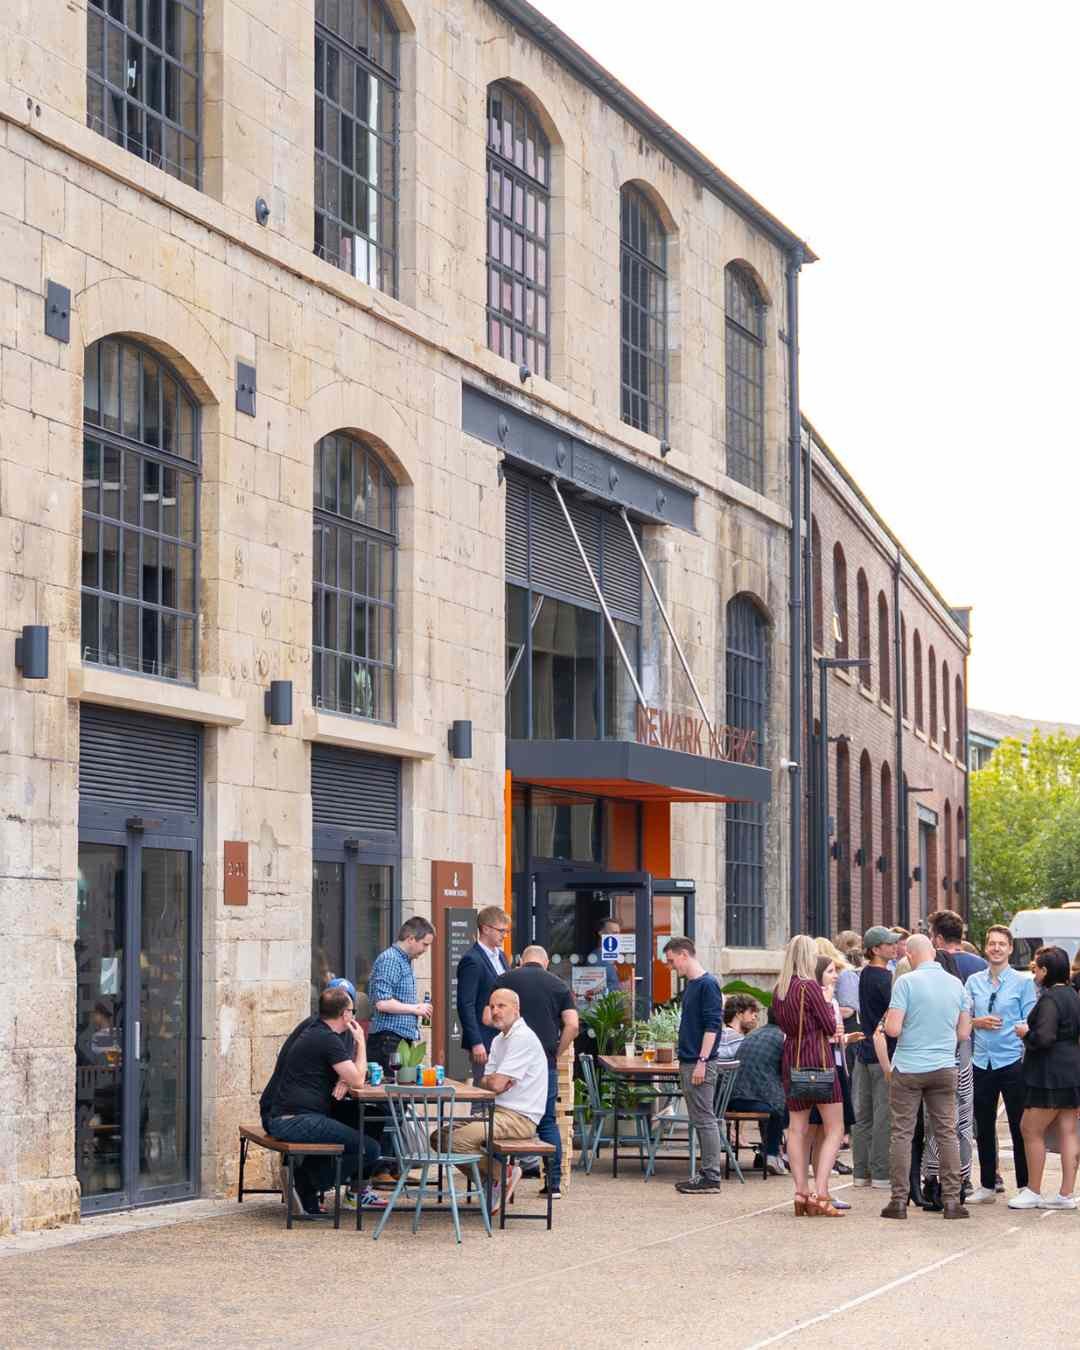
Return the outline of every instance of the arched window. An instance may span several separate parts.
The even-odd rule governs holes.
[[[726,722],[731,726],[756,732],[756,763],[765,764],[765,723],[768,698],[769,664],[769,621],[750,596],[740,595],[729,601],[726,611]],[[726,945],[744,947],[765,947],[765,807],[760,804],[733,802],[726,807]]]
[[[955,677],[955,698],[954,705],[956,741],[955,750],[955,757],[962,763],[966,762],[965,746],[966,728],[966,708],[964,698],[964,688],[960,674]]]
[[[936,742],[938,737],[938,706],[937,671],[934,647],[930,645],[928,652],[929,719],[929,734],[931,742]]]
[[[314,706],[384,722],[394,720],[396,520],[396,485],[374,452],[354,436],[341,432],[321,438],[315,449],[313,576],[313,698]]]
[[[916,628],[913,637],[913,669],[914,691],[915,725],[917,730],[923,730],[924,724],[922,661],[922,647],[919,633]]]
[[[839,541],[834,547],[833,560],[833,608],[832,619],[835,655],[845,657],[849,655],[848,640],[848,609],[846,559]]]
[[[169,0],[165,5],[128,0],[126,7],[118,0],[89,0],[87,7],[87,126],[143,159],[196,188],[200,186],[201,169],[202,41],[202,0]]]
[[[550,145],[535,115],[526,102],[502,82],[489,86],[487,99],[488,345],[491,350],[545,378],[549,371],[549,289]]]
[[[620,219],[621,241],[620,271],[621,315],[621,416],[624,421],[662,440],[667,434],[668,359],[666,334],[667,310],[666,236],[658,213],[640,190],[630,185],[622,187]]]
[[[947,799],[944,806],[944,846],[943,869],[943,888],[946,894],[944,905],[948,907],[948,893],[954,879],[953,862],[952,811],[950,803]]]
[[[861,930],[873,921],[873,887],[875,871],[873,849],[873,777],[870,757],[867,751],[863,751],[860,760],[860,886],[861,912],[857,926]]]
[[[850,789],[850,757],[847,743],[841,740],[837,743],[836,760],[836,906],[836,922],[839,929],[851,928],[852,917],[851,906],[851,812]]]
[[[880,818],[882,871],[882,922],[886,925],[893,923],[893,864],[894,828],[891,771],[889,765],[886,761],[882,766],[880,776]]]
[[[315,0],[315,253],[371,286],[392,295],[396,292],[397,240],[398,31],[381,0]]]
[[[820,531],[816,519],[812,517],[811,524],[811,546],[813,645],[819,651],[824,651],[823,632],[824,628],[821,541]]]
[[[901,616],[900,686],[901,712],[903,718],[909,718],[908,683],[907,656],[907,634],[905,617]]]
[[[943,661],[941,671],[942,730],[942,749],[949,754],[952,743],[950,710],[952,693],[949,676],[949,670],[947,662]]]
[[[865,572],[860,568],[857,575],[857,625],[858,659],[869,661],[871,652],[869,590]],[[858,667],[860,684],[868,690],[871,686],[871,669],[869,665]]]
[[[965,814],[963,808],[958,806],[956,814],[956,880],[954,892],[962,904],[966,899],[966,852],[967,844],[965,830]],[[966,912],[966,904],[963,911]]]
[[[726,471],[730,477],[760,493],[764,491],[765,398],[764,379],[765,305],[757,284],[745,267],[730,263],[725,270],[726,410]]]
[[[879,591],[877,606],[878,612],[878,657],[879,689],[881,700],[887,703],[891,702],[891,667],[890,650],[891,636],[889,626],[889,607],[884,591]]]
[[[81,648],[84,661],[193,684],[196,678],[199,555],[198,514],[200,459],[198,406],[178,374],[157,354],[125,338],[106,338],[90,346],[85,356],[81,621]]]

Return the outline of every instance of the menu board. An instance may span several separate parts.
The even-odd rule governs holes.
[[[443,1060],[447,1076],[468,1082],[471,1074],[471,1061],[461,1045],[462,1031],[457,1011],[457,971],[460,960],[476,940],[476,911],[472,908],[446,907],[442,912],[441,920],[445,935],[443,943],[444,977],[441,983],[444,991],[444,1005],[442,1009],[442,1024],[446,1029],[446,1041]]]

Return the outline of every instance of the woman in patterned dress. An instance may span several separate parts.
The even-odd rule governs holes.
[[[773,1009],[786,1037],[781,1065],[789,1114],[788,1151],[795,1188],[794,1207],[795,1215],[839,1217],[841,1212],[832,1204],[828,1191],[830,1175],[843,1137],[843,1099],[828,1039],[837,1033],[835,1013],[814,975],[818,953],[813,938],[798,934],[789,942],[774,995]],[[790,1081],[791,1068],[831,1068],[834,1074],[830,1100],[816,1103],[792,1097]],[[823,1136],[815,1173],[816,1191],[810,1192],[808,1170],[809,1156],[808,1135],[810,1111],[815,1104],[823,1122]]]

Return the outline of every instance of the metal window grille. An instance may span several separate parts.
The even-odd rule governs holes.
[[[156,354],[128,340],[103,339],[87,350],[84,383],[84,454],[81,601],[81,646],[84,661],[192,684],[197,674],[199,534],[199,441],[197,404],[176,373]]]
[[[339,433],[322,438],[315,449],[313,557],[313,698],[314,706],[382,722],[393,722],[395,714],[394,686],[396,551],[396,486],[375,454],[356,438]]]
[[[658,214],[641,192],[627,185],[621,192],[621,390],[622,420],[654,436],[667,438],[668,387],[666,237]]]
[[[729,476],[758,492],[764,492],[764,375],[765,305],[754,281],[743,268],[731,264],[725,270],[726,352],[726,469]]]
[[[87,11],[87,123],[90,128],[192,186],[201,185],[202,0],[89,0]]]
[[[501,83],[490,86],[487,99],[488,255],[488,283],[487,306],[488,344],[491,350],[545,377],[549,373],[550,145],[536,118],[524,102]]]
[[[726,808],[726,946],[765,947],[765,805],[732,801]],[[756,732],[757,764],[765,763],[765,723],[768,692],[768,621],[751,598],[737,595],[727,606],[726,668],[726,720],[729,725]]]
[[[316,0],[315,43],[315,250],[317,255],[368,284],[392,295],[397,291],[398,31],[379,0]]]

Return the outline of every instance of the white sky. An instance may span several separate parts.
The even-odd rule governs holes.
[[[533,0],[545,14],[811,246],[821,259],[802,273],[802,408],[949,602],[974,605],[969,702],[995,711],[1080,723],[1080,643],[1072,594],[1073,550],[1080,535],[1080,386],[1075,368],[1080,311],[1078,55],[1080,7],[1061,0],[1018,3],[910,0],[903,6],[841,0],[811,4],[785,0]]]

